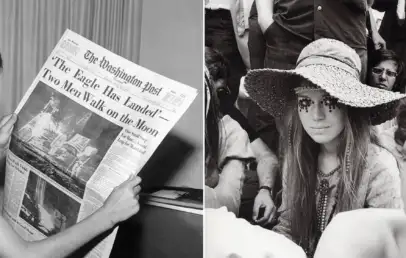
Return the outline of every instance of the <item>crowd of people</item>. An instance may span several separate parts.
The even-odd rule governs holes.
[[[205,192],[207,213],[206,224],[207,239],[223,239],[223,244],[207,241],[212,257],[225,257],[227,247],[234,257],[245,257],[241,248],[242,239],[252,242],[251,252],[263,251],[261,258],[271,253],[277,257],[323,257],[327,254],[338,257],[403,257],[405,250],[398,247],[405,229],[394,221],[406,222],[404,214],[406,198],[406,128],[405,61],[405,1],[353,0],[343,1],[277,0],[205,0],[205,31],[206,47],[205,52],[206,122],[205,145],[206,155]],[[373,247],[364,236],[377,233],[376,240],[385,238],[381,245]],[[374,9],[385,12],[380,29],[375,21]],[[280,248],[290,245],[292,252],[279,253]],[[357,231],[347,225],[369,225]],[[265,247],[259,247],[262,237],[271,243]],[[378,221],[385,221],[383,228],[372,226]],[[248,186],[254,181],[256,186]]]

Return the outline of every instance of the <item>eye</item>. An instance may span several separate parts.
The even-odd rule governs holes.
[[[387,75],[390,77],[396,77],[397,75],[397,73],[393,71],[387,70]]]
[[[336,108],[337,106],[338,108],[338,99],[331,96],[324,96],[321,102],[321,104],[325,104],[324,105],[329,108],[329,112],[333,112],[331,111]]]
[[[379,75],[383,73],[384,69],[376,67],[373,67],[372,70],[373,73],[378,74],[379,74]]]
[[[301,97],[300,99],[299,97],[298,104],[299,110],[300,112],[304,110],[307,112],[308,112],[308,108],[313,104],[315,103],[309,98],[305,97]]]

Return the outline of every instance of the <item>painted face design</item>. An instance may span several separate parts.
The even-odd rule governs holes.
[[[325,95],[320,102],[320,104],[321,104],[328,108],[330,113],[334,110],[334,109],[339,108],[338,103],[338,99],[333,97],[329,95]],[[315,102],[311,99],[308,97],[299,97],[298,100],[298,104],[299,112],[306,112],[308,113],[311,105],[315,104]]]
[[[296,92],[297,96],[298,114],[303,127],[309,136],[316,142],[320,144],[328,144],[339,139],[338,137],[344,128],[344,119],[346,112],[345,105],[338,103],[338,99],[331,96],[326,92],[320,89],[303,89]]]

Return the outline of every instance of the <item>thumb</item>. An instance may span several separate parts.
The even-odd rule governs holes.
[[[257,220],[258,215],[259,211],[260,205],[258,205],[255,201],[253,211],[253,219],[256,220]]]
[[[0,127],[4,125],[12,116],[14,114],[10,114],[6,116],[3,116],[0,121]]]
[[[17,118],[17,115],[13,114],[8,114],[10,115],[4,116],[2,117],[0,121],[0,127],[2,127],[9,122],[11,122],[11,124],[15,124],[14,123]]]

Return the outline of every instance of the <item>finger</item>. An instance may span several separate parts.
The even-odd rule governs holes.
[[[272,210],[272,206],[270,205],[268,205],[265,207],[264,218],[270,219],[269,218],[271,215]]]
[[[12,133],[12,127],[11,130],[10,130],[6,132],[1,131],[1,128],[0,131],[0,144],[4,144],[12,137],[10,137]]]
[[[254,202],[253,215],[252,217],[255,222],[257,220],[258,212],[259,214],[260,205],[259,205],[255,203]]]
[[[135,173],[131,173],[128,178],[127,180],[131,180],[137,175]]]
[[[141,179],[139,176],[135,176],[129,180],[127,184],[130,188],[133,188],[141,183],[142,180]]]
[[[258,222],[262,224],[266,223],[269,219],[270,215],[271,217],[272,207],[274,206],[270,205],[263,206],[265,207],[264,215],[263,216]]]
[[[8,114],[10,115],[3,116],[0,121],[0,127],[2,126],[7,122],[8,122],[13,115],[14,114]]]
[[[123,183],[123,184],[127,185],[128,184],[133,180],[135,175],[131,173],[128,177]]]
[[[269,218],[267,222],[265,223],[268,224],[269,224],[275,221],[276,218],[275,213],[276,211],[275,206],[271,211],[270,217]]]
[[[11,140],[11,132],[12,131],[8,132],[2,135],[0,135],[0,148],[3,149],[10,145],[9,144]]]
[[[141,190],[141,186],[138,185],[134,187],[133,190],[135,196],[139,194]]]
[[[272,208],[269,205],[265,206],[265,208],[264,214],[258,221],[258,223],[262,224],[268,221],[270,215],[271,209]]]
[[[6,144],[3,145],[3,148],[5,148],[9,146],[11,141],[11,137],[9,137],[6,143]]]
[[[0,125],[1,129],[0,130],[3,132],[8,132],[13,128],[15,121],[16,123],[17,117],[17,116],[13,114],[8,118],[10,119],[5,120],[5,119],[0,122],[4,122],[3,121],[5,122]]]

